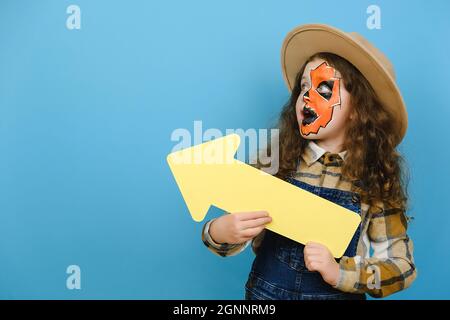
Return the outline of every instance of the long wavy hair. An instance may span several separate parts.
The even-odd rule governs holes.
[[[360,194],[362,201],[376,207],[382,202],[394,208],[402,209],[407,218],[406,212],[408,204],[407,185],[409,178],[404,158],[400,154],[396,149],[398,138],[389,113],[383,106],[372,87],[358,69],[345,59],[332,53],[320,52],[310,57],[299,70],[289,101],[285,104],[281,112],[278,124],[279,134],[279,169],[275,176],[284,179],[296,172],[299,157],[306,147],[308,141],[301,136],[295,108],[296,103],[301,91],[300,81],[307,63],[317,58],[323,59],[342,74],[344,86],[350,95],[351,110],[350,114],[352,119],[346,127],[346,136],[343,147],[347,152],[342,169],[342,177],[352,182],[352,189]]]

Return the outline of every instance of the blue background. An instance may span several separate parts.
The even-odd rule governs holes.
[[[273,124],[283,103],[289,98],[282,78],[279,53],[284,35],[298,24],[317,22],[330,24],[342,29],[361,33],[387,54],[394,64],[409,113],[409,129],[400,149],[408,160],[412,177],[410,187],[412,224],[409,232],[414,241],[419,276],[411,288],[390,298],[450,298],[450,256],[450,220],[448,204],[450,114],[448,101],[450,64],[448,43],[450,1],[209,1],[108,1],[76,0],[33,1],[1,0],[0,8],[0,298],[67,299],[113,298],[184,299],[241,299],[253,255],[250,249],[237,256],[224,259],[210,253],[200,240],[201,225],[192,221],[164,159],[176,143],[169,139],[175,128],[193,129],[193,120],[202,120],[204,128],[265,128]],[[72,264],[81,266],[82,290],[67,290],[66,285],[66,267]],[[381,6],[382,30],[368,30],[366,9],[371,3]],[[81,7],[81,30],[68,30],[66,9],[72,3]],[[219,215],[219,210],[213,210],[207,218]]]

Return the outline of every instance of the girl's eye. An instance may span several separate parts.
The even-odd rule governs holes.
[[[324,81],[320,83],[316,90],[317,90],[318,93],[326,99],[328,100],[331,98],[332,94],[333,81]]]
[[[309,87],[308,83],[305,82],[301,84],[301,89],[302,91],[306,91]]]

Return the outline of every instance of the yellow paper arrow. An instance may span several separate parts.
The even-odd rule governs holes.
[[[212,205],[228,212],[267,211],[272,218],[272,222],[265,227],[291,239],[304,244],[309,241],[325,244],[336,258],[341,257],[345,251],[355,232],[360,222],[360,216],[354,212],[282,180],[235,159],[234,156],[240,144],[240,137],[236,134],[232,134],[220,138],[172,153],[167,156],[168,163],[193,219],[198,222],[203,220]]]

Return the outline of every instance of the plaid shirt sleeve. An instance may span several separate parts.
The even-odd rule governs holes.
[[[339,262],[340,270],[339,280],[335,288],[345,292],[360,293],[366,293],[374,297],[384,297],[409,287],[416,277],[417,271],[414,264],[413,251],[413,243],[406,233],[408,220],[404,210],[399,208],[385,208],[380,212],[371,214],[367,233],[373,252],[372,256],[368,257],[354,256],[356,257],[342,257]]]
[[[236,255],[243,251],[251,242],[253,240],[248,240],[247,242],[240,244],[216,243],[212,238],[209,233],[209,225],[216,219],[213,219],[206,222],[203,227],[202,234],[202,241],[210,251],[219,256],[224,257]]]

